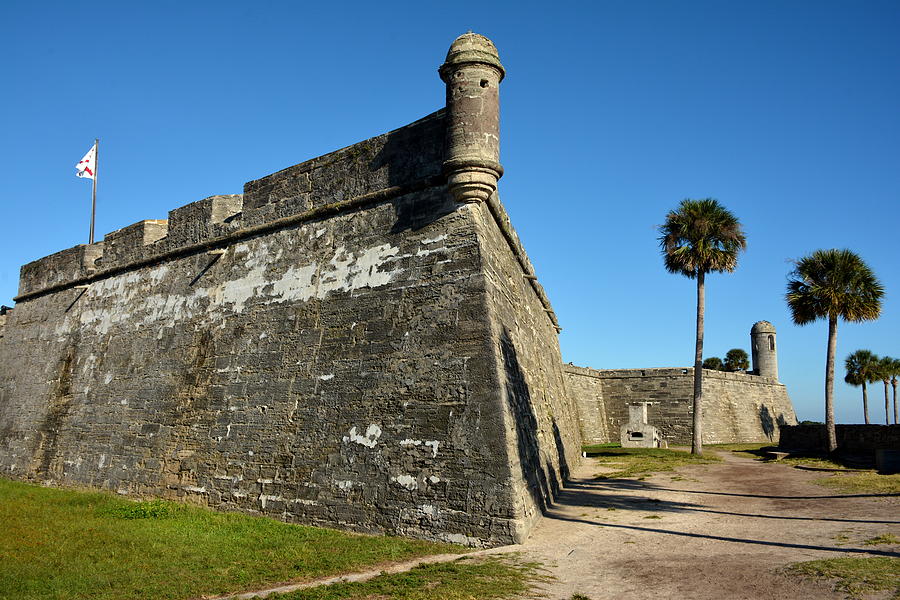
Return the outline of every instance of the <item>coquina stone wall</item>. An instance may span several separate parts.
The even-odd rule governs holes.
[[[652,402],[648,409],[648,423],[660,429],[661,435],[670,444],[690,444],[692,428],[693,368],[670,368],[601,370],[565,365],[569,386],[579,412],[579,420],[585,443],[619,442],[619,428],[628,421],[628,405],[637,402]],[[779,425],[796,424],[796,417],[785,387],[773,379],[750,374],[703,370],[703,427],[704,443],[734,443],[779,440]]]
[[[298,522],[393,533],[481,546],[521,541],[579,456],[577,415],[569,397],[560,360],[557,321],[495,193],[483,202],[458,202],[448,188],[444,165],[448,115],[440,111],[408,126],[246,184],[242,195],[214,196],[171,211],[168,220],[144,221],[107,235],[102,242],[66,250],[23,266],[17,304],[0,326],[0,474],[58,485],[88,485],[132,496],[160,496]]]

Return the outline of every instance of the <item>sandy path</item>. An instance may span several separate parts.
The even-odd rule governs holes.
[[[800,470],[778,463],[764,463],[722,452],[724,462],[683,468],[676,473],[656,474],[645,480],[592,480],[598,468],[585,465],[519,551],[544,563],[557,579],[545,587],[550,598],[568,599],[576,592],[595,600],[653,598],[727,599],[842,598],[827,583],[798,581],[778,573],[778,569],[792,562],[855,555],[900,555],[900,546],[861,546],[862,540],[889,532],[900,537],[900,496],[844,496],[810,482],[824,474]]]

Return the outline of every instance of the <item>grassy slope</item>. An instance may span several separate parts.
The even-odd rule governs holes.
[[[587,456],[596,459],[600,466],[615,469],[613,472],[599,474],[597,477],[603,479],[629,477],[640,477],[652,472],[672,471],[679,466],[717,462],[722,460],[713,453],[707,453],[700,457],[696,456],[684,451],[666,449],[612,448],[605,444],[595,446],[584,446],[583,450]]]
[[[893,598],[900,598],[900,558],[884,557],[851,557],[811,561],[790,565],[788,572],[805,577],[831,579],[836,580],[836,589],[845,592],[852,598],[860,598],[867,594],[883,591],[891,592]]]
[[[171,503],[156,502],[139,504],[107,494],[44,488],[0,479],[0,598],[21,600],[34,598],[119,600],[161,598],[172,599],[242,590],[280,581],[300,580],[366,568],[376,564],[443,552],[462,552],[463,548],[402,538],[356,535],[332,530],[284,524],[270,519],[223,513]]]
[[[536,564],[516,561],[514,557],[486,557],[478,559],[463,558],[453,562],[421,566],[404,573],[392,575],[382,575],[367,582],[338,584],[310,589],[277,596],[278,600],[368,600],[389,598],[393,600],[488,600],[523,596],[532,590],[534,582],[541,579]]]

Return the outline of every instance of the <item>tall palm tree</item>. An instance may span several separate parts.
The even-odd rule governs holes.
[[[834,418],[833,391],[838,318],[853,322],[877,319],[880,314],[883,287],[872,271],[858,255],[849,250],[830,249],[817,251],[796,261],[788,281],[786,299],[792,314],[793,321],[798,325],[804,325],[820,319],[828,319],[828,342],[826,356],[825,399],[825,413],[829,452],[834,452],[837,447]]]
[[[739,220],[715,199],[707,198],[698,200],[684,199],[676,209],[668,213],[665,223],[659,227],[660,236],[659,240],[666,270],[671,273],[680,274],[697,281],[696,338],[694,365],[692,454],[702,455],[702,363],[705,299],[705,275],[711,272],[732,272],[736,268],[738,253],[746,248],[746,239]]]
[[[893,363],[891,375],[892,375],[891,382],[893,390],[893,398],[894,424],[896,425],[900,419],[900,415],[898,415],[897,389],[898,383],[898,376],[900,376],[900,359],[895,359]]]
[[[845,360],[845,366],[846,374],[844,381],[849,384],[855,386],[862,385],[864,418],[866,424],[870,424],[868,409],[867,383],[872,383],[876,380],[875,375],[875,367],[880,359],[870,351],[861,349],[847,356]]]
[[[887,356],[880,358],[876,366],[876,376],[884,383],[885,413],[886,425],[891,425],[890,415],[889,384],[892,376],[896,374],[894,370],[896,360],[890,357]]]

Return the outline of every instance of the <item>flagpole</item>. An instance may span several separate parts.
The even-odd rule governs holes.
[[[95,138],[95,154],[92,192],[92,201],[91,216],[89,240],[89,244],[93,244],[94,242],[95,219],[96,205],[97,180],[99,171],[99,138]]]

